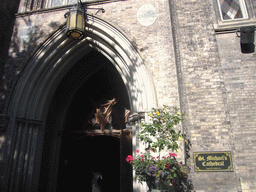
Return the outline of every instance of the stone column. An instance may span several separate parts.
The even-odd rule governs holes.
[[[133,153],[132,156],[135,156],[135,152],[136,150],[141,148],[142,147],[142,143],[140,143],[138,138],[137,137],[138,133],[139,135],[139,131],[140,123],[144,121],[145,121],[145,112],[137,112],[139,113],[135,113],[131,115],[130,114],[129,121],[129,125],[127,125],[132,127],[132,134],[133,134],[132,138],[132,142],[133,148],[132,149]],[[136,192],[147,191],[147,185],[145,184],[141,185],[143,184],[138,183],[135,179],[135,174],[133,171],[133,191]]]
[[[3,158],[3,147],[5,143],[6,140],[5,133],[6,130],[9,122],[9,116],[8,116],[5,114],[0,114],[0,186],[3,186],[5,176],[4,172],[5,166],[6,168],[6,163]]]
[[[38,152],[38,143],[39,129],[41,126],[42,122],[38,120],[34,120],[22,118],[16,118],[12,135],[11,140],[7,141],[10,146],[10,150],[6,154],[5,162],[6,160],[4,183],[2,187],[2,191],[14,191],[12,192],[24,191],[28,192],[37,191],[37,185],[35,181],[36,177],[39,176],[39,171],[35,171],[40,165],[39,157]]]

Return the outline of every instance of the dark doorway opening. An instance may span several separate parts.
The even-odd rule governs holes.
[[[120,75],[111,62],[105,57],[97,51],[92,51],[70,69],[59,85],[52,99],[47,117],[44,144],[40,174],[39,191],[61,191],[68,189],[68,191],[91,191],[91,173],[95,168],[102,172],[103,178],[101,182],[102,187],[102,191],[132,191],[132,171],[128,164],[123,163],[127,154],[131,154],[132,146],[131,139],[131,135],[126,134],[122,140],[122,145],[120,145],[120,135],[115,137],[102,135],[90,137],[83,132],[88,129],[87,122],[94,116],[96,106],[114,98],[118,100],[126,109],[130,109],[128,93]]]
[[[99,178],[97,183],[100,187],[102,192],[107,191],[120,192],[120,142],[119,138],[109,136],[105,136],[83,137],[77,140],[70,134],[63,134],[63,140],[64,140],[61,152],[58,175],[57,192],[68,191],[74,191],[79,192],[92,191],[92,182],[93,172],[98,172],[102,174],[102,178],[103,179]]]

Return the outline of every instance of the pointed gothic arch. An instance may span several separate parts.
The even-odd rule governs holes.
[[[6,174],[5,185],[6,189],[11,191],[15,188],[18,187],[27,191],[36,191],[36,185],[31,185],[38,183],[39,177],[37,173],[40,169],[40,164],[43,146],[43,140],[45,132],[47,114],[49,109],[50,103],[57,88],[64,77],[68,72],[80,59],[93,50],[96,50],[105,56],[114,66],[119,73],[126,87],[132,114],[137,112],[146,111],[157,105],[157,102],[153,84],[149,74],[138,52],[129,39],[119,30],[110,24],[96,17],[88,16],[88,24],[86,28],[87,38],[80,41],[71,40],[66,37],[64,25],[47,39],[38,49],[29,61],[22,72],[13,92],[11,101],[8,107],[8,114],[10,117],[10,122],[6,135],[8,144],[6,150],[5,157],[8,164]],[[85,71],[84,76],[89,76],[97,70],[97,66],[90,66]]]

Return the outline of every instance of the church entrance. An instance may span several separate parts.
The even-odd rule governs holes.
[[[96,51],[92,51],[75,65],[65,77],[60,84],[53,98],[48,116],[42,166],[40,180],[40,191],[64,191],[88,192],[93,191],[93,184],[100,188],[102,192],[107,191],[117,192],[124,191],[132,191],[132,172],[131,168],[125,161],[126,156],[132,153],[132,130],[126,128],[125,122],[129,114],[129,100],[126,88],[119,74],[112,64],[102,55]],[[99,174],[98,178],[93,182],[95,174]]]

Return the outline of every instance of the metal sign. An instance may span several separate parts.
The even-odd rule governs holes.
[[[195,152],[194,155],[194,160],[195,170],[196,172],[217,171],[215,172],[222,171],[233,171],[233,167],[232,163],[231,152]]]

